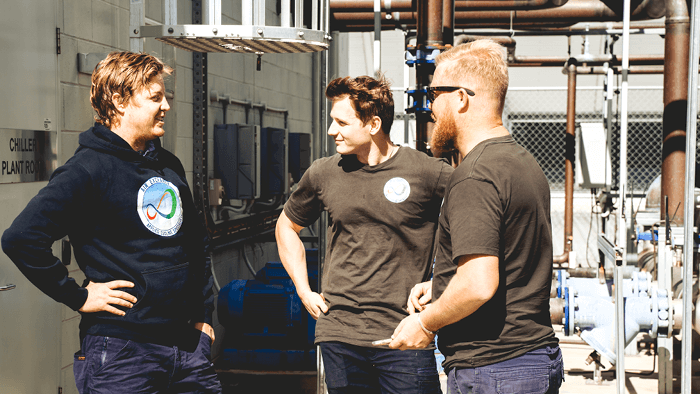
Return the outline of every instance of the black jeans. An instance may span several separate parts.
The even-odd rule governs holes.
[[[373,348],[356,346],[337,342],[325,342],[320,344],[324,365],[327,386],[329,394],[437,394],[441,392],[434,350],[411,350],[403,351],[385,348]]]

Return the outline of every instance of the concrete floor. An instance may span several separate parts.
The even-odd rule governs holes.
[[[289,394],[316,394],[316,373],[287,371],[282,372],[244,371],[218,369],[219,375],[224,386],[224,394],[282,393]],[[602,374],[602,384],[595,384],[593,380],[594,366],[585,364],[586,357],[594,350],[577,337],[560,337],[566,373],[565,380],[560,389],[561,394],[616,394],[615,371],[607,361],[601,361],[605,368]],[[625,383],[626,393],[633,394],[658,394],[658,365],[650,351],[644,349],[640,354],[632,356],[628,355],[625,359],[626,375]],[[692,393],[700,393],[700,362],[694,360],[693,365]],[[674,366],[674,393],[680,393],[680,361],[675,361]],[[443,393],[447,394],[446,387],[446,376],[442,373],[441,378]]]

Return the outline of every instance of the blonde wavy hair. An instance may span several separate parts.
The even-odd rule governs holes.
[[[142,53],[124,52],[112,52],[103,60],[98,63],[92,75],[92,81],[90,93],[91,104],[96,113],[95,121],[109,128],[118,121],[117,110],[112,100],[113,94],[118,93],[121,98],[120,103],[127,103],[138,90],[149,86],[154,78],[162,74],[172,75],[173,69],[154,56]]]

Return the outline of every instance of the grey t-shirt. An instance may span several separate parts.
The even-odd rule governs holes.
[[[447,162],[403,146],[392,158],[375,166],[363,165],[354,155],[342,156],[338,154],[315,161],[302,178],[297,189],[284,206],[285,213],[296,225],[307,226],[315,222],[323,210],[329,211],[328,247],[323,272],[322,291],[330,311],[318,319],[316,331],[316,342],[337,341],[353,345],[371,347],[371,341],[390,337],[397,325],[408,313],[404,310],[410,290],[415,284],[428,280],[432,271],[432,255],[438,216],[446,184],[453,170]]]
[[[553,263],[550,212],[550,192],[547,180],[535,159],[509,135],[483,141],[470,151],[453,174],[447,189],[438,228],[438,241],[433,282],[433,299],[437,301],[455,274],[460,256],[476,254],[499,257],[499,285],[495,295],[478,310],[460,321],[439,329],[438,346],[446,358],[445,368],[459,367],[463,368],[483,366],[510,359],[540,347],[558,343],[551,326],[549,311],[549,302]]]

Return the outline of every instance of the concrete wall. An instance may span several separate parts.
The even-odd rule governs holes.
[[[78,72],[77,53],[106,53],[117,50],[129,50],[129,32],[130,0],[59,0],[58,26],[61,30],[62,52],[59,56],[61,116],[59,165],[65,163],[78,146],[78,135],[93,125],[93,112],[89,103],[90,74]],[[208,76],[209,90],[216,90],[233,98],[289,110],[288,128],[290,132],[312,133],[312,60],[313,54],[265,55],[262,59],[262,71],[256,71],[256,55],[238,54],[209,54],[208,59]],[[166,117],[166,135],[162,138],[163,145],[179,157],[187,171],[188,181],[192,182],[193,157],[193,96],[192,53],[170,47],[153,39],[146,39],[143,51],[160,57],[176,70],[174,75],[166,79],[166,89],[174,92],[174,98],[170,100],[171,110]],[[276,247],[271,237],[265,242],[242,244],[215,250],[213,258],[217,280],[222,287],[234,279],[247,279],[252,277],[244,263],[243,252],[247,255],[255,269],[261,268],[266,262],[278,260]],[[61,386],[65,394],[76,393],[72,369],[73,355],[80,347],[78,336],[79,315],[64,306],[61,324],[62,338],[61,345],[62,363]],[[223,122],[224,108],[221,103],[209,102],[209,176],[213,178],[213,125]],[[248,123],[276,127],[284,127],[284,117],[278,113],[266,112],[262,115],[256,110],[249,113]],[[241,24],[240,2],[236,0],[223,0],[222,24]],[[162,0],[146,0],[146,19],[159,23],[163,22]],[[226,109],[226,123],[246,123],[245,108],[230,104]],[[191,1],[178,0],[178,24],[192,24]],[[275,1],[268,1],[266,19],[269,25],[279,24]],[[215,330],[218,338],[214,346],[214,357],[219,353],[224,332],[215,316]],[[72,276],[81,284],[85,277],[74,262],[68,267]]]

